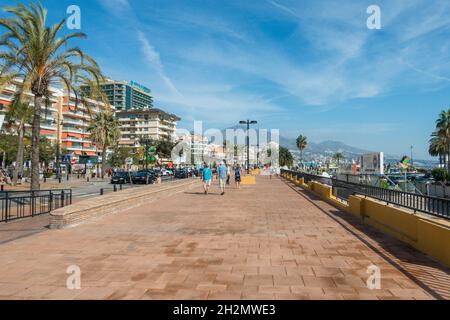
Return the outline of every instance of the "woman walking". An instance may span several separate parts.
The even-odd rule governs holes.
[[[241,177],[241,169],[239,163],[235,168],[234,172],[235,178],[235,182],[237,190],[238,189],[240,189]]]

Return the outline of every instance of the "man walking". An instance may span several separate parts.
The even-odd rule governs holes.
[[[224,160],[218,168],[218,172],[219,184],[222,192],[221,195],[224,195],[225,193],[225,189],[227,177],[228,170],[225,160]]]
[[[202,176],[204,191],[205,195],[207,195],[209,191],[210,185],[211,187],[212,176],[212,172],[208,165],[205,162],[203,171]]]

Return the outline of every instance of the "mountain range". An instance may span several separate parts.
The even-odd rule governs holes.
[[[344,157],[349,158],[355,158],[363,154],[369,153],[374,151],[357,148],[338,141],[327,140],[319,143],[315,142],[308,142],[307,148],[304,150],[303,154],[306,156],[315,156],[319,155],[326,156],[331,156],[338,152],[343,153]],[[280,145],[286,147],[294,152],[298,151],[295,139],[291,139],[284,137],[280,136]]]

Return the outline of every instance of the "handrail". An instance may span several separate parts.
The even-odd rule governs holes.
[[[381,187],[361,184],[347,181],[300,172],[287,170],[281,170],[282,173],[287,173],[298,177],[304,178],[306,182],[311,181],[322,182],[338,190],[343,189],[349,190],[353,194],[358,194],[363,195],[416,211],[427,213],[441,218],[450,219],[450,199],[431,196],[402,191],[387,189]]]

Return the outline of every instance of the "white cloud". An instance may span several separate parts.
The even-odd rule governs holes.
[[[142,52],[149,66],[156,71],[168,88],[176,95],[181,96],[181,94],[167,74],[164,67],[159,53],[150,42],[143,32],[138,17],[134,13],[132,8],[127,0],[99,0],[102,5],[111,13],[123,19],[127,17],[129,21],[131,21],[136,31],[137,39],[141,45]]]

